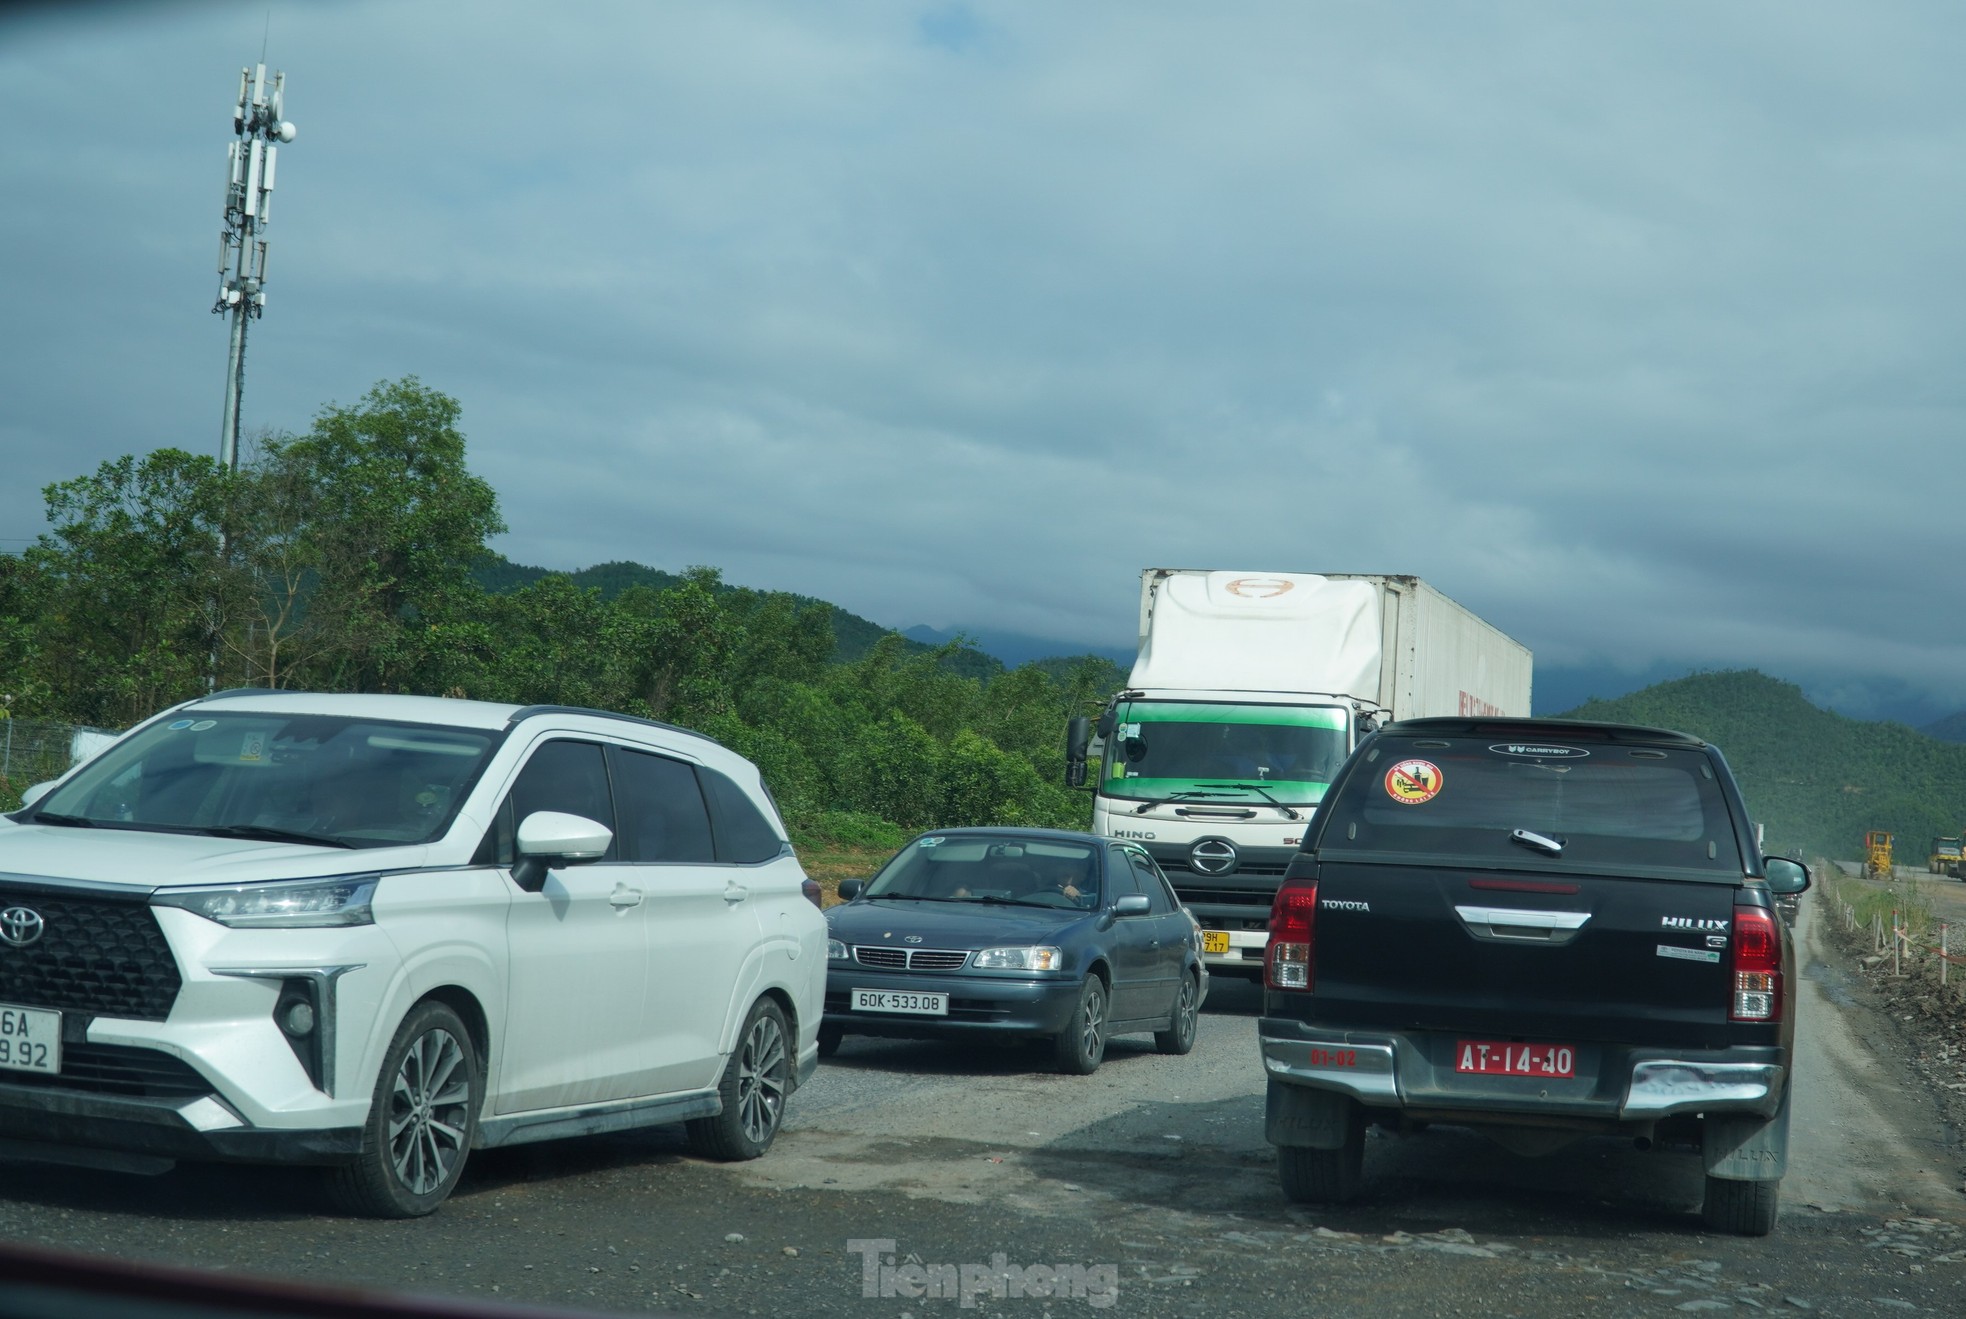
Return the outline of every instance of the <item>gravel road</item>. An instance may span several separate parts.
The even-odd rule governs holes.
[[[1032,1052],[851,1039],[794,1101],[792,1117],[771,1154],[750,1165],[716,1165],[689,1159],[672,1131],[495,1151],[475,1157],[460,1193],[433,1218],[390,1225],[330,1217],[293,1173],[188,1167],[154,1180],[0,1164],[0,1238],[329,1282],[636,1313],[899,1316],[947,1314],[1236,1316],[1637,1315],[1768,1310],[1846,1315],[1966,1314],[1966,1210],[1960,1145],[1900,1060],[1896,1027],[1817,933],[1804,902],[1795,1150],[1777,1235],[1756,1241],[1705,1235],[1697,1218],[1698,1163],[1604,1139],[1528,1161],[1449,1127],[1369,1144],[1367,1195],[1344,1209],[1298,1210],[1283,1203],[1262,1129],[1254,986],[1217,982],[1194,1054],[1162,1058],[1146,1038],[1119,1041],[1092,1078],[1053,1076]],[[913,1279],[943,1276],[1006,1292],[961,1299],[908,1294]]]

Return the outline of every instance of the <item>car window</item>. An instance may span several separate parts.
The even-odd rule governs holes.
[[[1133,873],[1130,856],[1127,849],[1115,847],[1109,850],[1110,863],[1108,868],[1109,896],[1115,902],[1120,898],[1140,892],[1138,882]]]
[[[717,771],[699,766],[696,771],[710,805],[716,857],[721,862],[751,864],[772,860],[783,852],[784,841],[746,792],[734,781]]]
[[[1553,735],[1551,745],[1500,741],[1494,738],[1388,739],[1383,737],[1350,770],[1321,830],[1320,847],[1382,854],[1399,853],[1517,865],[1646,866],[1741,874],[1742,863],[1732,820],[1712,762],[1700,748],[1636,747],[1611,741]],[[1556,854],[1515,840],[1520,830],[1561,844]]]
[[[1129,850],[1128,856],[1135,874],[1140,890],[1148,896],[1151,910],[1154,914],[1169,914],[1178,908],[1168,891],[1164,878],[1160,874],[1151,858],[1140,852]]]
[[[508,795],[515,827],[538,810],[564,812],[599,822],[617,833],[603,860],[618,860],[620,841],[602,748],[599,744],[557,739],[548,741],[533,750]]]
[[[692,765],[663,756],[614,746],[610,751],[613,763],[615,798],[620,820],[619,855],[621,860],[640,862],[708,862],[714,859],[710,818]]]

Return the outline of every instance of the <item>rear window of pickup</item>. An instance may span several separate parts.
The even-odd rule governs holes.
[[[1728,807],[1712,762],[1701,750],[1560,739],[1544,743],[1498,743],[1490,738],[1382,738],[1363,750],[1334,794],[1326,799],[1317,846],[1322,853],[1385,853],[1385,859],[1440,861],[1538,869],[1697,871],[1739,878],[1743,865]]]

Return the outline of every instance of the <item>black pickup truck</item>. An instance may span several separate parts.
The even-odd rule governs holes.
[[[1272,906],[1259,1046],[1268,1075],[1266,1126],[1290,1200],[1340,1202],[1360,1188],[1365,1128],[1375,1124],[1410,1134],[1433,1122],[1472,1127],[1525,1155],[1551,1152],[1585,1136],[1620,1135],[1649,1148],[1696,1150],[1706,1162],[1703,1220],[1714,1230],[1761,1236],[1773,1229],[1786,1157],[1794,1037],[1792,940],[1774,899],[1809,887],[1808,870],[1790,859],[1758,856],[1743,799],[1718,748],[1679,732],[1573,721],[1441,718],[1392,723],[1353,752],[1319,807]]]

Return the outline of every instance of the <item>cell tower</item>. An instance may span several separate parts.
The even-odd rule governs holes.
[[[284,72],[275,72],[269,86],[264,63],[243,70],[232,122],[237,139],[228,145],[228,170],[219,260],[220,290],[212,312],[232,315],[220,458],[229,471],[237,468],[247,322],[264,314],[268,241],[263,236],[274,186],[277,144],[293,142],[296,126],[282,118]]]

